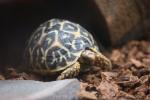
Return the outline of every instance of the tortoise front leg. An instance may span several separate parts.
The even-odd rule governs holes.
[[[78,75],[80,71],[80,65],[78,61],[76,63],[69,67],[61,73],[62,74],[58,76],[57,80],[67,79],[68,78],[72,78]]]
[[[92,49],[88,49],[84,51],[83,51],[79,60],[81,63],[94,66],[99,66],[101,69],[106,70],[111,70],[112,69],[112,65],[110,60],[107,58],[101,53],[96,51],[97,50]]]

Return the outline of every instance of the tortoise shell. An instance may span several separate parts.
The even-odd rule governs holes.
[[[25,48],[24,57],[27,65],[31,67],[29,69],[41,70],[45,71],[43,70],[57,71],[62,70],[68,67],[76,62],[80,56],[83,51],[87,48],[96,48],[94,49],[98,50],[97,44],[96,43],[93,38],[93,37],[88,31],[78,24],[66,20],[58,19],[52,19],[48,21],[47,21],[39,26],[30,38],[27,43],[26,50]]]

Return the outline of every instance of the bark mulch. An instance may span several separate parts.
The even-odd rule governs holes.
[[[91,67],[93,68],[89,71],[85,73],[80,75],[78,78],[81,83],[81,89],[79,93],[78,94],[80,98],[80,99],[85,100],[98,100],[96,99],[103,100],[150,100],[150,41],[134,41],[134,40],[129,42],[123,46],[119,48],[113,48],[111,53],[108,55],[111,60],[113,65],[113,69],[112,70],[108,72],[104,72],[100,71],[100,68],[96,67]],[[18,72],[17,69],[16,69],[11,66],[7,66],[7,67],[4,71],[0,71],[0,80],[14,79],[21,80],[28,80],[30,79],[35,80],[41,80],[41,77],[33,74],[31,74],[24,72]]]

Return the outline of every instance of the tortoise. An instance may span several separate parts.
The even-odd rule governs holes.
[[[61,19],[52,19],[45,22],[39,26],[31,36],[27,42],[27,45],[24,52],[24,60],[29,68],[26,68],[32,72],[35,72],[44,75],[49,75],[53,73],[59,73],[58,77],[57,78],[58,80],[76,77],[79,73],[87,69],[90,69],[91,66],[97,66],[105,70],[110,70],[111,68],[111,64],[110,60],[103,55],[99,50],[98,46],[92,35],[85,29],[80,25],[76,23],[67,20]]]

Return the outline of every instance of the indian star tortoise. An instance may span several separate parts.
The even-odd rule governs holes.
[[[60,74],[57,79],[61,79],[72,78],[78,75],[80,71],[83,71],[90,68],[92,66],[97,66],[101,68],[106,70],[110,70],[111,68],[111,63],[109,59],[105,57],[102,53],[100,53],[97,45],[93,37],[88,31],[78,24],[66,20],[60,19],[51,19],[40,25],[31,36],[28,41],[25,49],[24,56],[24,60],[29,68],[26,68],[32,72],[34,72],[45,75],[48,74],[59,72]]]

